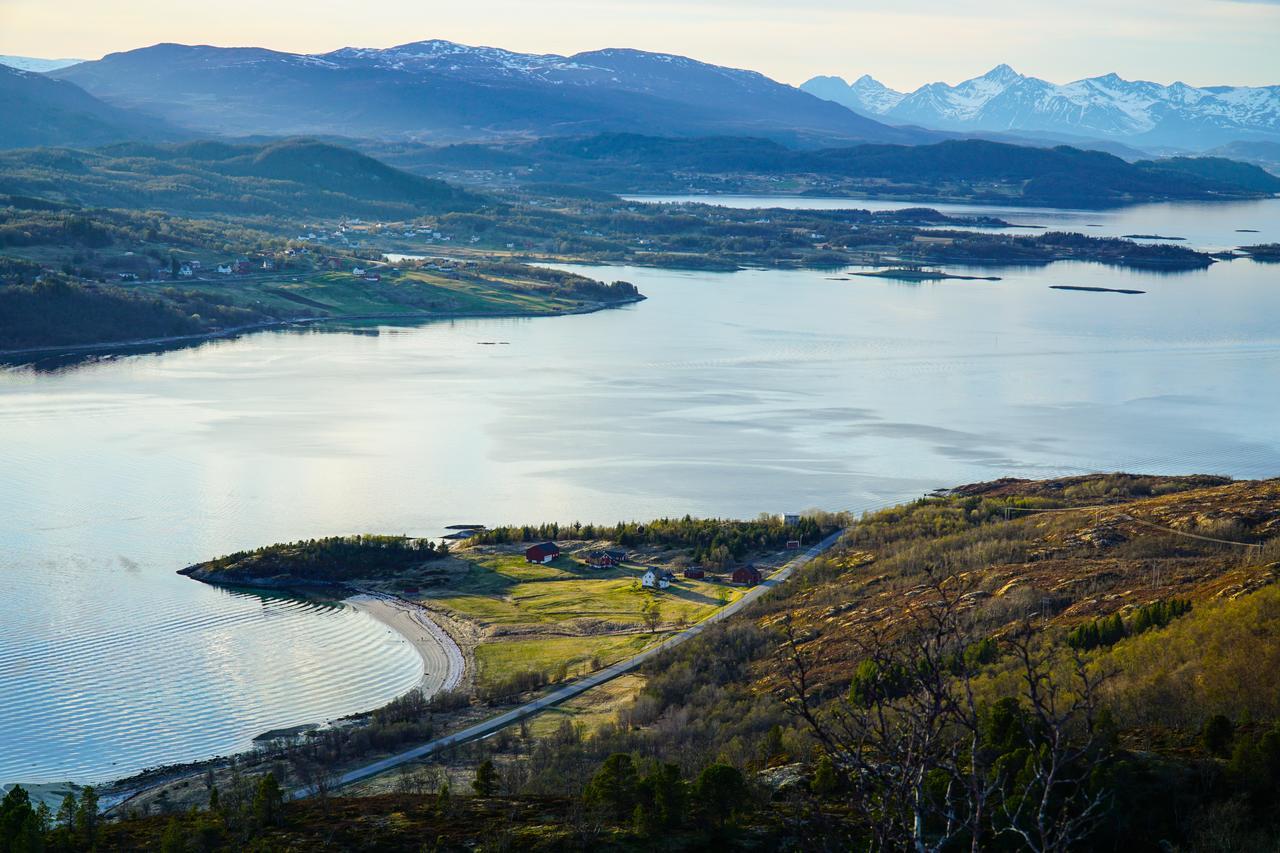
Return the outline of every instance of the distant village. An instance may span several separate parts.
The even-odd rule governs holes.
[[[446,273],[468,265],[467,260],[409,255],[391,255],[393,263],[388,263],[380,253],[364,249],[370,237],[412,238],[417,244],[452,243],[453,237],[434,228],[402,224],[369,223],[357,218],[348,218],[331,227],[315,226],[290,241],[295,244],[279,251],[244,255],[214,262],[199,259],[171,257],[167,265],[155,252],[144,256],[128,251],[117,263],[128,268],[115,274],[119,283],[149,281],[216,280],[221,277],[281,274],[296,272],[348,272],[353,278],[378,283],[387,274],[396,275],[396,266],[408,265]],[[464,244],[473,245],[480,241],[479,236],[470,236]],[[130,258],[137,258],[137,263],[126,263]]]

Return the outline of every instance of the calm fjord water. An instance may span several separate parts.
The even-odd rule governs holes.
[[[553,319],[466,321],[357,333],[269,332],[157,355],[122,357],[51,373],[17,369],[0,374],[0,593],[0,781],[103,780],[151,765],[229,752],[268,728],[324,719],[379,704],[417,682],[422,662],[399,638],[350,609],[221,592],[172,574],[190,562],[236,549],[294,538],[363,531],[435,535],[448,523],[637,518],[686,513],[736,516],[809,507],[863,509],[909,498],[936,487],[1007,475],[1031,477],[1114,469],[1280,476],[1280,267],[1236,261],[1178,275],[1126,272],[1085,263],[995,271],[1003,281],[913,284],[819,272],[694,273],[622,268],[586,269],[591,276],[634,281],[650,300],[621,310]],[[1133,288],[1144,295],[1059,291],[1053,284]]]

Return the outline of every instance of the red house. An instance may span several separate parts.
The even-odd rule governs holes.
[[[618,562],[610,552],[606,551],[592,551],[587,554],[584,561],[590,566],[596,568],[613,568]]]
[[[735,569],[732,575],[732,582],[736,584],[751,585],[759,584],[762,580],[762,576],[758,569],[751,565]]]
[[[685,569],[683,573],[684,577],[688,579],[701,579],[705,578],[705,571],[700,568],[691,567]]]
[[[527,563],[540,564],[545,564],[549,563],[560,556],[560,549],[552,542],[544,542],[530,547],[525,551],[525,555]]]

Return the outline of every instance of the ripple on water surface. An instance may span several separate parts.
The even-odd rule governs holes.
[[[154,766],[228,753],[248,747],[254,736],[272,728],[328,719],[381,704],[413,687],[422,675],[422,660],[407,642],[384,626],[348,606],[220,591],[187,581],[113,585],[100,577],[91,594],[70,593],[64,610],[49,609],[47,591],[40,592],[30,573],[14,572],[16,603],[41,601],[44,612],[25,611],[28,630],[8,631],[0,643],[0,695],[6,712],[0,718],[0,782],[103,781]],[[51,566],[45,580],[68,580],[83,573],[66,566]]]

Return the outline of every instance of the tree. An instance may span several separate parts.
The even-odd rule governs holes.
[[[823,755],[819,759],[816,765],[813,779],[810,784],[810,789],[812,793],[821,798],[830,796],[836,791],[839,785],[839,780],[834,764],[829,756]]]
[[[645,835],[652,835],[660,829],[678,827],[684,823],[687,809],[687,784],[681,779],[679,767],[671,763],[656,764],[639,782],[636,789],[637,803],[634,815],[635,830]]]
[[[95,789],[91,786],[87,786],[82,790],[80,799],[75,811],[74,823],[75,829],[74,834],[78,842],[83,846],[90,849],[96,846],[99,827],[99,811],[98,800]]]
[[[726,821],[743,810],[749,799],[749,793],[743,774],[738,769],[726,764],[717,763],[708,766],[700,773],[694,785],[694,797],[698,804],[712,819],[718,827],[723,826]]]
[[[1221,714],[1215,714],[1207,720],[1202,731],[1201,742],[1211,754],[1221,757],[1230,756],[1232,741],[1234,737],[1235,727],[1231,720]]]
[[[284,796],[281,788],[276,779],[274,773],[269,772],[258,780],[254,796],[253,805],[254,819],[258,826],[263,827],[277,825],[281,822]]]
[[[651,633],[655,633],[661,622],[662,618],[661,607],[657,600],[649,596],[641,606],[641,613],[642,619],[645,625]]]
[[[893,637],[877,634],[858,641],[859,660],[849,694],[843,702],[819,703],[810,684],[810,665],[789,622],[784,626],[790,651],[788,710],[807,724],[849,787],[849,807],[875,848],[938,851],[966,844],[975,850],[991,848],[996,836],[1005,835],[1032,851],[1058,851],[1081,845],[1105,815],[1109,796],[1102,780],[1111,761],[1112,735],[1096,704],[1101,675],[1087,670],[1082,656],[1032,642],[1029,626],[1003,642],[1014,654],[1020,690],[985,709],[978,706],[972,679],[978,656],[964,656],[974,642],[960,597],[966,592],[954,577],[931,581],[904,615],[902,627]]]
[[[494,765],[491,759],[486,759],[478,765],[472,786],[478,796],[486,798],[494,796],[498,788],[499,778]]]
[[[623,820],[630,816],[636,803],[637,785],[637,774],[630,755],[623,753],[616,753],[609,756],[592,778],[584,790],[584,799],[588,805],[607,811],[616,820]]]
[[[175,816],[170,818],[161,837],[160,849],[161,853],[183,853],[187,850],[186,837],[179,819]]]
[[[14,786],[0,802],[0,853],[40,853],[44,847],[44,833],[46,828],[43,814],[32,807],[27,791],[20,786]]]

